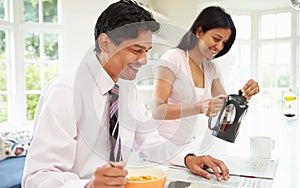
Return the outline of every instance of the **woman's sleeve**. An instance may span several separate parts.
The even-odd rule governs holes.
[[[179,51],[175,49],[171,49],[171,50],[166,51],[161,57],[157,63],[153,66],[152,70],[155,75],[155,73],[158,67],[166,67],[170,69],[176,76],[181,69],[182,64],[181,59],[182,61],[182,56]]]

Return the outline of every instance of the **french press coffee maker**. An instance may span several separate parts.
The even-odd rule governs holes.
[[[243,96],[241,90],[239,90],[239,94],[233,94],[229,95],[225,100],[224,98],[224,104],[220,112],[214,117],[210,117],[208,120],[208,126],[212,131],[212,135],[229,142],[234,143],[238,133],[241,123],[241,121],[245,115],[247,111],[248,107],[248,103],[247,99]]]

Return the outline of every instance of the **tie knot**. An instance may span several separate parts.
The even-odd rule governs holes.
[[[111,94],[110,104],[110,108],[111,108],[115,109],[114,111],[113,109],[113,114],[114,112],[118,106],[119,92],[119,87],[116,83],[113,88],[109,91],[110,96]]]
[[[119,85],[118,84],[114,84],[113,88],[109,91],[110,96],[111,95],[115,95],[113,94],[118,95],[119,95]]]

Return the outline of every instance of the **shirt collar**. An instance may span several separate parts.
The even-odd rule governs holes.
[[[96,82],[96,84],[99,90],[102,95],[106,94],[108,91],[112,89],[115,83],[114,82],[109,75],[105,70],[98,60],[96,56],[96,54],[93,50],[93,53],[89,53],[91,54],[87,56],[87,63],[89,70],[91,73]]]

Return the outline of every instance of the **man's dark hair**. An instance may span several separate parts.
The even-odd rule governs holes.
[[[215,58],[219,57],[225,54],[229,51],[235,40],[236,34],[236,29],[232,20],[231,16],[227,13],[225,11],[223,8],[216,6],[212,6],[205,8],[199,15],[188,32],[184,35],[181,41],[177,47],[183,50],[189,50],[193,48],[198,40],[196,37],[196,32],[199,27],[201,27],[203,32],[216,28],[220,28],[229,29],[231,30],[231,35],[229,39],[225,44],[223,49],[215,56]]]
[[[152,13],[146,10],[140,6],[134,1],[130,0],[121,0],[117,2],[110,5],[99,17],[95,26],[94,32],[95,40],[95,50],[97,53],[101,52],[98,43],[98,38],[101,33],[106,33],[113,42],[114,44],[118,45],[122,42],[127,39],[131,39],[136,38],[141,30],[149,30],[155,33],[159,28],[159,23],[153,18]]]

